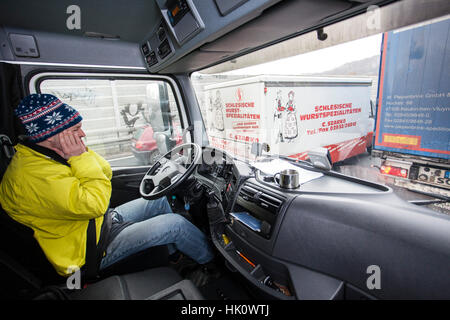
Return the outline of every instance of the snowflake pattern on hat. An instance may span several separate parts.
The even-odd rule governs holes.
[[[26,125],[25,127],[28,132],[31,133],[32,133],[38,130],[39,129],[36,123],[31,123],[30,125]]]
[[[61,120],[62,118],[62,117],[59,112],[53,112],[54,113],[50,116],[47,116],[45,120],[48,124],[54,124],[56,122]]]
[[[25,127],[27,135],[32,142],[41,142],[78,123],[82,120],[81,115],[72,107],[64,103],[54,95],[48,94],[31,94],[22,100],[19,105],[15,110],[15,113]]]

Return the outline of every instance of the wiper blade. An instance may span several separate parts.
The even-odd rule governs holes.
[[[262,160],[257,160],[260,161],[269,161],[275,159],[280,159],[288,161],[297,166],[302,167],[302,165],[309,167],[307,168],[319,169],[315,167],[314,168],[313,164],[309,162],[304,160],[294,159],[286,156],[280,155],[273,155],[263,154],[265,155],[260,155],[266,158]]]
[[[436,194],[428,192],[412,189],[410,188],[406,188],[406,190],[424,195],[437,199],[439,200],[414,200],[408,201],[413,204],[420,205],[433,204],[431,203],[427,203],[425,202],[442,203],[450,202],[450,197],[448,197],[444,195]]]
[[[409,203],[417,205],[427,205],[434,204],[445,203],[450,202],[447,200],[434,199],[432,200],[412,200],[408,201]]]
[[[275,156],[281,159],[289,161],[295,163],[300,164],[304,164],[310,167],[314,167],[312,163],[304,160],[295,159],[285,156],[279,155],[281,156]]]

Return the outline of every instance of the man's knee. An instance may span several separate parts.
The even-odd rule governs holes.
[[[190,223],[187,219],[180,215],[175,213],[173,213],[164,215],[166,217],[167,221],[174,229],[176,228],[182,230],[186,228]]]
[[[170,213],[171,211],[171,209],[166,197],[162,197],[154,200],[150,200],[152,201],[154,206],[158,208],[158,210],[163,211],[165,212],[163,213]]]

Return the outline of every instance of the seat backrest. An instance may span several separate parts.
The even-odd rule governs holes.
[[[15,150],[13,146],[9,137],[3,134],[0,134],[0,182],[13,156],[15,152]]]
[[[42,285],[52,283],[60,283],[61,279],[46,258],[42,250],[33,235],[33,230],[13,220],[4,210],[0,204],[0,283],[8,283],[10,286],[7,292],[5,285],[1,288],[0,297],[6,296],[15,297],[19,294],[21,295],[28,291],[36,290],[36,284]],[[15,152],[14,148],[9,138],[5,135],[0,135],[0,182]]]

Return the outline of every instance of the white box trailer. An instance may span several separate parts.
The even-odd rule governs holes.
[[[372,78],[357,78],[278,76],[263,75],[205,86],[206,117],[205,121],[211,145],[230,152],[239,157],[253,158],[250,152],[252,142],[267,142],[270,147],[270,153],[282,155],[302,160],[307,158],[307,151],[319,147],[329,148],[332,162],[340,161],[364,152],[372,145],[372,140],[374,123],[370,99]]]

